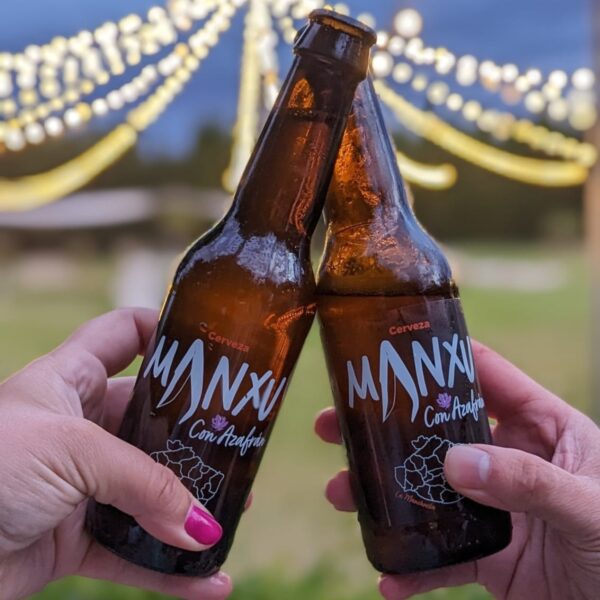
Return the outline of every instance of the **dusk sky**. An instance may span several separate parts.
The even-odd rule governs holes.
[[[423,38],[428,44],[446,47],[457,54],[473,54],[481,59],[491,59],[500,63],[513,62],[523,68],[536,66],[546,73],[557,67],[571,72],[579,66],[591,65],[590,0],[442,0],[384,1],[347,0],[355,14],[367,10],[375,15],[379,28],[391,30],[393,15],[402,7],[416,7],[424,16]],[[164,153],[174,155],[184,152],[194,140],[198,128],[202,122],[217,121],[227,128],[233,122],[236,108],[242,38],[242,16],[238,14],[232,26],[181,95],[161,118],[141,137],[140,148],[143,153],[154,155]],[[131,12],[143,15],[150,6],[159,3],[148,0],[105,0],[101,2],[74,0],[27,0],[7,3],[0,21],[0,50],[18,51],[31,43],[44,43],[56,35],[70,35],[84,28],[93,29],[107,20],[115,20]],[[280,60],[284,69],[288,66],[291,52],[283,42],[280,47]],[[97,126],[108,129],[110,121],[106,120]],[[494,104],[494,98],[490,96],[487,104]]]

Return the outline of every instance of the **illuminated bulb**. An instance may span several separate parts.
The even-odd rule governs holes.
[[[427,47],[422,51],[421,56],[421,61],[425,64],[433,64],[435,60],[436,56],[435,49],[431,47]]]
[[[594,106],[590,104],[585,104],[580,106],[576,106],[569,118],[569,122],[573,128],[579,131],[586,131],[594,125],[597,119],[597,113]]]
[[[95,34],[95,38],[99,45],[106,45],[114,42],[118,35],[118,29],[116,24],[112,22],[107,22],[96,30]]]
[[[462,96],[456,93],[451,93],[446,102],[446,106],[452,111],[459,111],[463,106],[464,102]]]
[[[89,80],[85,80],[80,83],[79,89],[81,93],[86,95],[91,93],[93,92],[95,87],[93,83]]]
[[[394,20],[394,25],[397,32],[402,36],[406,38],[411,38],[416,36],[421,32],[423,25],[423,21],[421,15],[415,9],[404,9],[397,14]]]
[[[377,34],[377,38],[376,45],[381,48],[387,47],[386,46],[389,40],[389,35],[387,32],[383,31],[378,31]]]
[[[549,132],[546,137],[545,146],[545,151],[552,155],[556,155],[558,152],[563,142],[564,136],[558,132]]]
[[[598,159],[598,152],[594,146],[590,144],[581,144],[576,151],[576,157],[579,162],[588,167],[592,167],[596,163]]]
[[[437,58],[436,65],[436,71],[443,75],[448,74],[456,64],[456,57],[451,52],[447,51],[443,51]]]
[[[110,70],[112,74],[118,76],[122,75],[125,71],[125,68],[122,62],[118,61],[119,62],[114,62],[109,65]]]
[[[464,86],[469,86],[476,82],[477,76],[477,71],[478,63],[476,58],[470,55],[465,55],[458,60],[457,67],[456,78],[459,83]]]
[[[52,137],[57,137],[61,135],[64,131],[64,126],[62,121],[57,117],[50,117],[45,121],[44,126],[48,135]]]
[[[30,110],[24,110],[20,112],[19,119],[18,119],[21,126],[27,125],[34,122],[35,120],[33,112]]]
[[[149,88],[144,80],[140,78],[136,78],[133,82],[133,84],[138,94],[145,94]]]
[[[497,113],[492,110],[484,110],[477,119],[477,124],[480,129],[484,132],[488,133],[492,131],[496,124],[497,118]]]
[[[548,83],[543,86],[542,91],[545,97],[549,100],[554,100],[559,98],[561,94],[561,91],[559,87],[557,87],[551,83]]]
[[[9,117],[15,114],[17,110],[17,106],[15,102],[11,99],[7,99],[2,103],[0,103],[2,106],[2,111],[5,116]]]
[[[70,88],[64,93],[64,98],[67,103],[72,103],[76,102],[79,98],[80,97],[80,93],[76,89]]]
[[[160,50],[160,46],[153,41],[145,41],[142,45],[142,54],[150,56],[155,54]]]
[[[423,41],[419,38],[413,38],[407,43],[405,51],[405,55],[409,58],[416,60],[419,56],[423,48]]]
[[[538,91],[531,91],[525,98],[525,105],[527,109],[531,112],[535,113],[539,113],[543,111],[546,105],[546,101],[542,93]]]
[[[36,145],[39,144],[45,139],[45,133],[43,127],[38,123],[30,123],[25,129],[25,137],[28,143]]]
[[[501,82],[502,78],[502,72],[501,68],[494,63],[490,61],[486,61],[481,64],[480,70],[480,74],[482,81],[482,83],[488,87],[494,88]]]
[[[557,88],[561,89],[565,87],[568,82],[568,78],[567,73],[561,70],[556,70],[551,72],[548,78],[548,82]]]
[[[109,107],[107,101],[101,98],[100,98],[93,101],[91,105],[92,111],[95,115],[99,116],[103,116],[107,114],[109,110]]]
[[[463,115],[466,120],[471,121],[476,121],[482,113],[482,108],[480,103],[476,101],[473,100],[466,102],[463,108]]]
[[[84,74],[89,77],[94,77],[102,68],[101,58],[98,50],[94,49],[90,49],[85,55],[82,64],[82,69]]]
[[[147,14],[148,20],[153,23],[157,23],[166,20],[167,16],[164,9],[160,7],[155,6],[150,9]]]
[[[479,72],[482,77],[486,77],[497,68],[496,64],[493,61],[487,60],[481,63],[479,67]]]
[[[12,151],[18,151],[24,148],[26,142],[22,132],[19,128],[10,127],[7,131],[5,135],[5,144],[8,149]]]
[[[506,64],[502,67],[502,80],[505,82],[510,83],[514,82],[519,75],[519,71],[517,65],[510,63]]]
[[[399,63],[394,67],[393,74],[393,78],[396,82],[401,83],[407,83],[411,78],[413,73],[413,69],[409,64],[405,63]]]
[[[540,85],[543,79],[542,72],[538,69],[529,69],[523,76],[530,86],[536,86]]]
[[[13,88],[12,80],[10,74],[4,71],[0,71],[0,98],[8,97],[12,94]]]
[[[118,90],[114,90],[108,94],[106,99],[109,107],[113,110],[120,110],[124,104],[124,100],[121,94]]]
[[[568,101],[560,98],[551,102],[548,107],[548,113],[551,118],[556,121],[562,121],[566,119],[568,115],[569,111]]]
[[[443,82],[437,82],[432,84],[429,88],[427,93],[427,97],[430,102],[435,105],[439,105],[443,104],[446,100],[448,96],[449,92],[449,88],[447,84]]]
[[[36,119],[45,119],[50,113],[51,112],[49,107],[48,106],[44,104],[39,104],[35,109],[35,115]]]
[[[101,71],[96,74],[95,80],[98,85],[105,85],[110,79],[110,75],[105,71]]]
[[[75,128],[81,125],[82,121],[81,116],[75,108],[71,108],[66,111],[64,115],[64,120],[68,127]]]
[[[77,35],[77,37],[82,47],[88,47],[92,45],[94,41],[94,38],[92,33],[88,31],[84,30]]]
[[[372,62],[372,67],[374,74],[378,77],[384,77],[388,76],[391,72],[393,67],[393,60],[391,56],[388,52],[384,51],[378,51],[373,55]]]
[[[501,141],[506,141],[510,139],[511,133],[511,129],[514,122],[514,118],[510,115],[505,115],[502,117],[498,117],[493,127],[491,132],[493,136],[497,139]]]
[[[26,89],[30,89],[36,86],[36,76],[35,72],[23,71],[18,74],[17,79],[17,85],[21,88]]]
[[[40,63],[42,54],[40,47],[35,45],[30,45],[26,47],[24,52],[28,59],[34,63]]]
[[[158,77],[158,74],[155,65],[147,65],[142,71],[141,76],[149,83],[155,82]]]
[[[60,98],[54,98],[50,101],[50,105],[53,111],[60,111],[64,109],[64,101]]]
[[[348,6],[344,3],[338,3],[334,5],[334,11],[342,15],[348,16],[350,14],[350,10]]]
[[[357,16],[358,20],[369,27],[374,28],[376,24],[375,18],[374,18],[372,14],[368,13],[362,13]]]
[[[575,71],[572,76],[572,83],[575,88],[579,90],[590,90],[594,87],[595,83],[595,76],[592,70],[588,68],[580,68]]]
[[[125,17],[119,21],[119,28],[123,34],[131,34],[137,31],[141,26],[142,22],[139,16],[134,14],[132,14]]]
[[[184,61],[184,65],[190,70],[192,71],[196,70],[199,66],[200,62],[199,61],[195,56],[191,55],[186,57]]]
[[[137,101],[138,94],[133,84],[126,84],[121,88],[121,92],[123,97],[126,102],[131,103]]]
[[[19,95],[19,99],[22,105],[31,106],[38,102],[38,97],[37,93],[33,90],[23,90]]]
[[[399,36],[394,36],[389,39],[388,45],[388,51],[394,56],[398,56],[402,54],[405,48],[406,44],[405,40]]]
[[[14,66],[14,62],[12,54],[4,52],[5,53],[0,53],[0,69],[12,70],[13,66]]]
[[[531,86],[529,79],[525,76],[519,76],[516,80],[514,85],[516,90],[521,93],[525,93],[529,91]]]
[[[142,56],[141,58],[141,53],[137,51],[131,51],[126,54],[126,61],[128,65],[132,66],[136,66],[141,62]]]
[[[426,89],[428,81],[427,82],[427,77],[425,75],[419,74],[413,79],[412,86],[414,90],[418,91],[422,91]]]

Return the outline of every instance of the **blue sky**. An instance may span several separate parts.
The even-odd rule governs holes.
[[[570,71],[579,66],[591,64],[591,0],[434,0],[388,1],[346,0],[358,12],[368,10],[376,16],[379,28],[391,29],[392,17],[399,8],[412,6],[419,9],[424,17],[423,37],[428,44],[445,46],[457,54],[467,53],[501,62],[513,62],[524,68],[537,66],[545,73],[557,67]],[[242,19],[240,15],[185,90],[155,125],[142,135],[140,150],[147,155],[165,154],[175,155],[184,152],[194,140],[197,129],[204,121],[217,121],[228,127],[233,122],[236,107],[240,62]],[[81,0],[23,0],[5,4],[0,22],[0,50],[18,51],[31,43],[43,43],[56,35],[69,35],[83,28],[92,29],[107,20],[114,20],[131,12],[143,13],[161,0],[109,0],[85,2]],[[289,63],[290,50],[282,44],[279,58],[284,69]],[[108,121],[100,125],[108,127]]]

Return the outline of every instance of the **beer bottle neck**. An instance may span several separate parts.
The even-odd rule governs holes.
[[[355,69],[346,68],[315,55],[302,54],[297,56],[274,109],[267,121],[239,185],[229,218],[235,218],[246,235],[259,235],[274,234],[291,242],[310,239],[319,218],[338,149],[358,80]]]
[[[398,168],[395,149],[385,125],[378,100],[371,81],[359,85],[337,160],[325,207],[327,226],[326,246],[319,274],[319,290],[325,294],[381,294],[411,296],[420,295],[440,295],[452,297],[456,292],[450,268],[441,250],[418,222],[409,203],[406,189]]]
[[[331,236],[346,229],[359,227],[379,230],[420,228],[409,203],[406,189],[398,167],[396,153],[385,124],[372,82],[368,79],[358,86],[347,127],[344,134],[326,204],[325,214]]]

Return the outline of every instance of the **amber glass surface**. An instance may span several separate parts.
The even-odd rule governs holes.
[[[375,568],[386,573],[407,573],[479,558],[504,548],[511,539],[509,514],[477,504],[456,494],[443,478],[443,457],[452,443],[491,443],[491,434],[476,375],[460,302],[448,262],[437,244],[418,223],[409,205],[393,148],[371,83],[360,83],[338,157],[325,208],[328,230],[318,285],[318,309],[329,372],[351,472],[351,479],[367,554]]]
[[[144,361],[119,435],[171,468],[224,526],[223,539],[209,550],[197,554],[163,544],[141,529],[133,519],[110,506],[91,503],[88,513],[88,527],[98,541],[127,560],[161,572],[198,576],[214,573],[224,562],[295,364],[315,313],[315,285],[310,259],[310,238],[318,219],[357,83],[365,76],[369,49],[375,39],[372,32],[345,19],[343,28],[334,28],[335,17],[321,10],[313,15],[306,31],[296,44],[297,56],[240,183],[231,211],[219,224],[189,248],[178,269],[162,311],[158,327]]]

